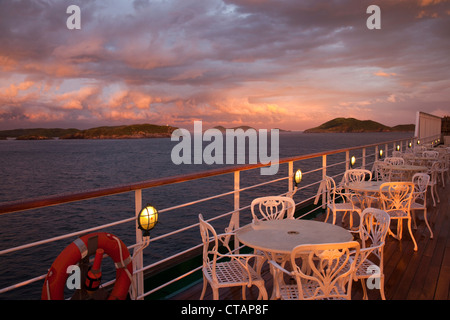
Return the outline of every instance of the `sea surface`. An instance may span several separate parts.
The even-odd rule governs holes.
[[[0,140],[0,203],[96,189],[224,167],[231,164],[174,164],[171,157],[172,150],[179,142],[164,138],[149,139],[83,140],[52,140],[32,141]],[[134,216],[134,192],[39,209],[0,215],[0,250],[128,218]],[[306,134],[299,132],[282,132],[279,137],[279,157],[281,158],[412,137],[413,133],[372,133]],[[45,273],[58,255],[73,239],[58,242],[0,256],[0,289]],[[160,210],[191,201],[233,190],[233,173],[169,186],[163,186],[143,191],[143,203],[150,203]],[[160,222],[152,233],[152,237],[198,222],[198,214],[202,213],[207,218],[233,210],[233,196],[227,196],[219,199],[171,211],[160,215]],[[145,251],[145,262],[150,263],[201,242],[198,229],[154,243]],[[243,192],[241,196],[241,206],[246,205],[255,197],[286,192],[287,182],[283,181],[272,185]],[[33,285],[0,295],[0,300],[17,299],[40,299],[43,281],[39,281]],[[241,172],[241,187],[287,175],[287,165],[281,165],[276,176],[262,176],[259,169]],[[108,231],[117,235],[128,245],[135,243],[134,222],[112,228]],[[320,158],[294,164],[305,172],[321,165]],[[298,193],[295,199],[311,197],[316,190]],[[311,174],[310,181],[318,178]],[[303,183],[308,183],[308,175]],[[209,143],[204,142],[203,148]]]

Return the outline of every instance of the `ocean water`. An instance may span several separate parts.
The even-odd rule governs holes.
[[[60,140],[26,141],[8,140],[0,141],[0,203],[108,187],[147,180],[207,170],[228,165],[185,164],[175,165],[171,158],[171,151],[178,142],[165,138],[152,139],[96,140]],[[100,198],[0,216],[0,250],[134,216],[134,192],[104,198]],[[412,133],[377,133],[305,134],[298,132],[280,133],[279,148],[280,158],[412,137]],[[70,243],[72,239],[0,256],[0,288],[8,286],[45,273],[59,253]],[[186,202],[233,190],[233,174],[229,174],[191,182],[159,187],[143,191],[143,203],[149,202],[159,209],[167,208]],[[160,222],[152,233],[152,237],[197,222],[199,212],[207,218],[233,210],[233,196],[227,196],[216,200],[168,212],[160,216]],[[151,245],[145,252],[145,262],[149,263],[197,244],[201,241],[196,229]],[[258,196],[286,192],[287,182],[283,182],[241,193],[241,206],[249,204],[252,199]],[[281,165],[276,176],[261,176],[259,169],[241,172],[241,187],[287,175],[287,165]],[[0,295],[0,299],[39,299],[43,280],[31,286]],[[134,224],[130,223],[107,230],[117,235],[128,245],[134,243]],[[295,164],[304,172],[321,165],[320,158]],[[314,195],[315,189],[296,194],[296,200]],[[311,174],[304,182],[316,180],[318,175]],[[329,170],[342,170],[341,166]]]

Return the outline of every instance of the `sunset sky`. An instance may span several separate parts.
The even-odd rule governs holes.
[[[150,123],[191,129],[195,120],[202,120],[204,128],[220,125],[227,127],[249,125],[256,128],[302,130],[316,126],[335,117],[353,117],[363,120],[374,120],[387,125],[414,123],[417,110],[441,116],[450,115],[450,1],[446,0],[132,0],[0,0],[0,130],[19,128],[56,127],[84,129],[102,125]],[[65,24],[70,15],[66,12],[68,5],[78,5],[81,10],[81,30],[69,30]],[[369,30],[365,24],[368,18],[367,7],[374,4],[381,8],[381,29]]]

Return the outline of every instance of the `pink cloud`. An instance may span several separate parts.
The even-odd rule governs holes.
[[[175,0],[160,2],[116,2],[121,8],[95,1],[82,2],[82,30],[70,31],[65,26],[65,2],[17,1],[0,2],[0,20],[4,28],[0,28],[0,103],[0,125],[16,125],[28,121],[67,119],[81,125],[88,120],[92,122],[152,122],[187,126],[195,120],[202,119],[212,124],[235,124],[302,129],[327,121],[330,117],[365,114],[383,123],[384,110],[404,103],[403,118],[413,122],[417,109],[426,108],[430,112],[449,100],[448,81],[449,21],[443,18],[447,1],[434,0],[400,1],[381,1],[382,29],[375,33],[365,27],[366,7],[360,0],[338,1],[306,1],[288,0],[284,2],[240,0]]]

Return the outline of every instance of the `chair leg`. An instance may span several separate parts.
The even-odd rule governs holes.
[[[384,275],[383,273],[380,277],[380,293],[382,300],[386,300],[384,289]]]
[[[435,184],[434,187],[434,191],[436,195],[437,201],[437,203],[440,203],[440,200],[439,195],[437,191],[437,184]]]
[[[414,244],[414,251],[417,251],[418,249],[418,247],[412,231],[411,224],[411,218],[408,218],[408,226],[409,232]]]
[[[330,211],[329,207],[328,209],[327,207],[327,215],[324,221],[326,223],[328,219]]]
[[[397,219],[397,236],[400,241],[402,239],[403,227],[403,219]]]
[[[416,218],[416,213],[415,215],[416,210],[412,210],[412,209],[410,210],[413,223],[413,227],[415,231],[417,229]]]
[[[434,238],[433,237],[433,233],[428,221],[427,216],[427,210],[425,207],[424,214],[424,219],[427,226],[430,232],[430,239]]]
[[[434,195],[434,187],[432,186],[430,190],[431,195],[433,200],[433,206],[436,207],[436,201]]]
[[[204,275],[203,276],[203,287],[202,292],[200,298],[200,300],[203,300],[206,290],[207,285],[207,281]]]
[[[365,283],[364,278],[359,279],[361,280],[361,284],[363,291],[363,298],[364,300],[368,300],[368,298],[366,286],[366,281]]]
[[[388,233],[394,238],[398,240],[401,240],[402,222],[403,223],[401,219],[392,219],[391,217],[391,223],[392,225],[392,220],[396,220],[397,224],[397,232],[395,235],[394,233],[390,227],[388,229]]]
[[[213,288],[213,300],[219,300],[219,294],[218,290],[220,289],[217,288]]]
[[[268,294],[265,288],[264,283],[259,284],[258,282],[257,286],[259,290],[258,300],[268,300]]]

